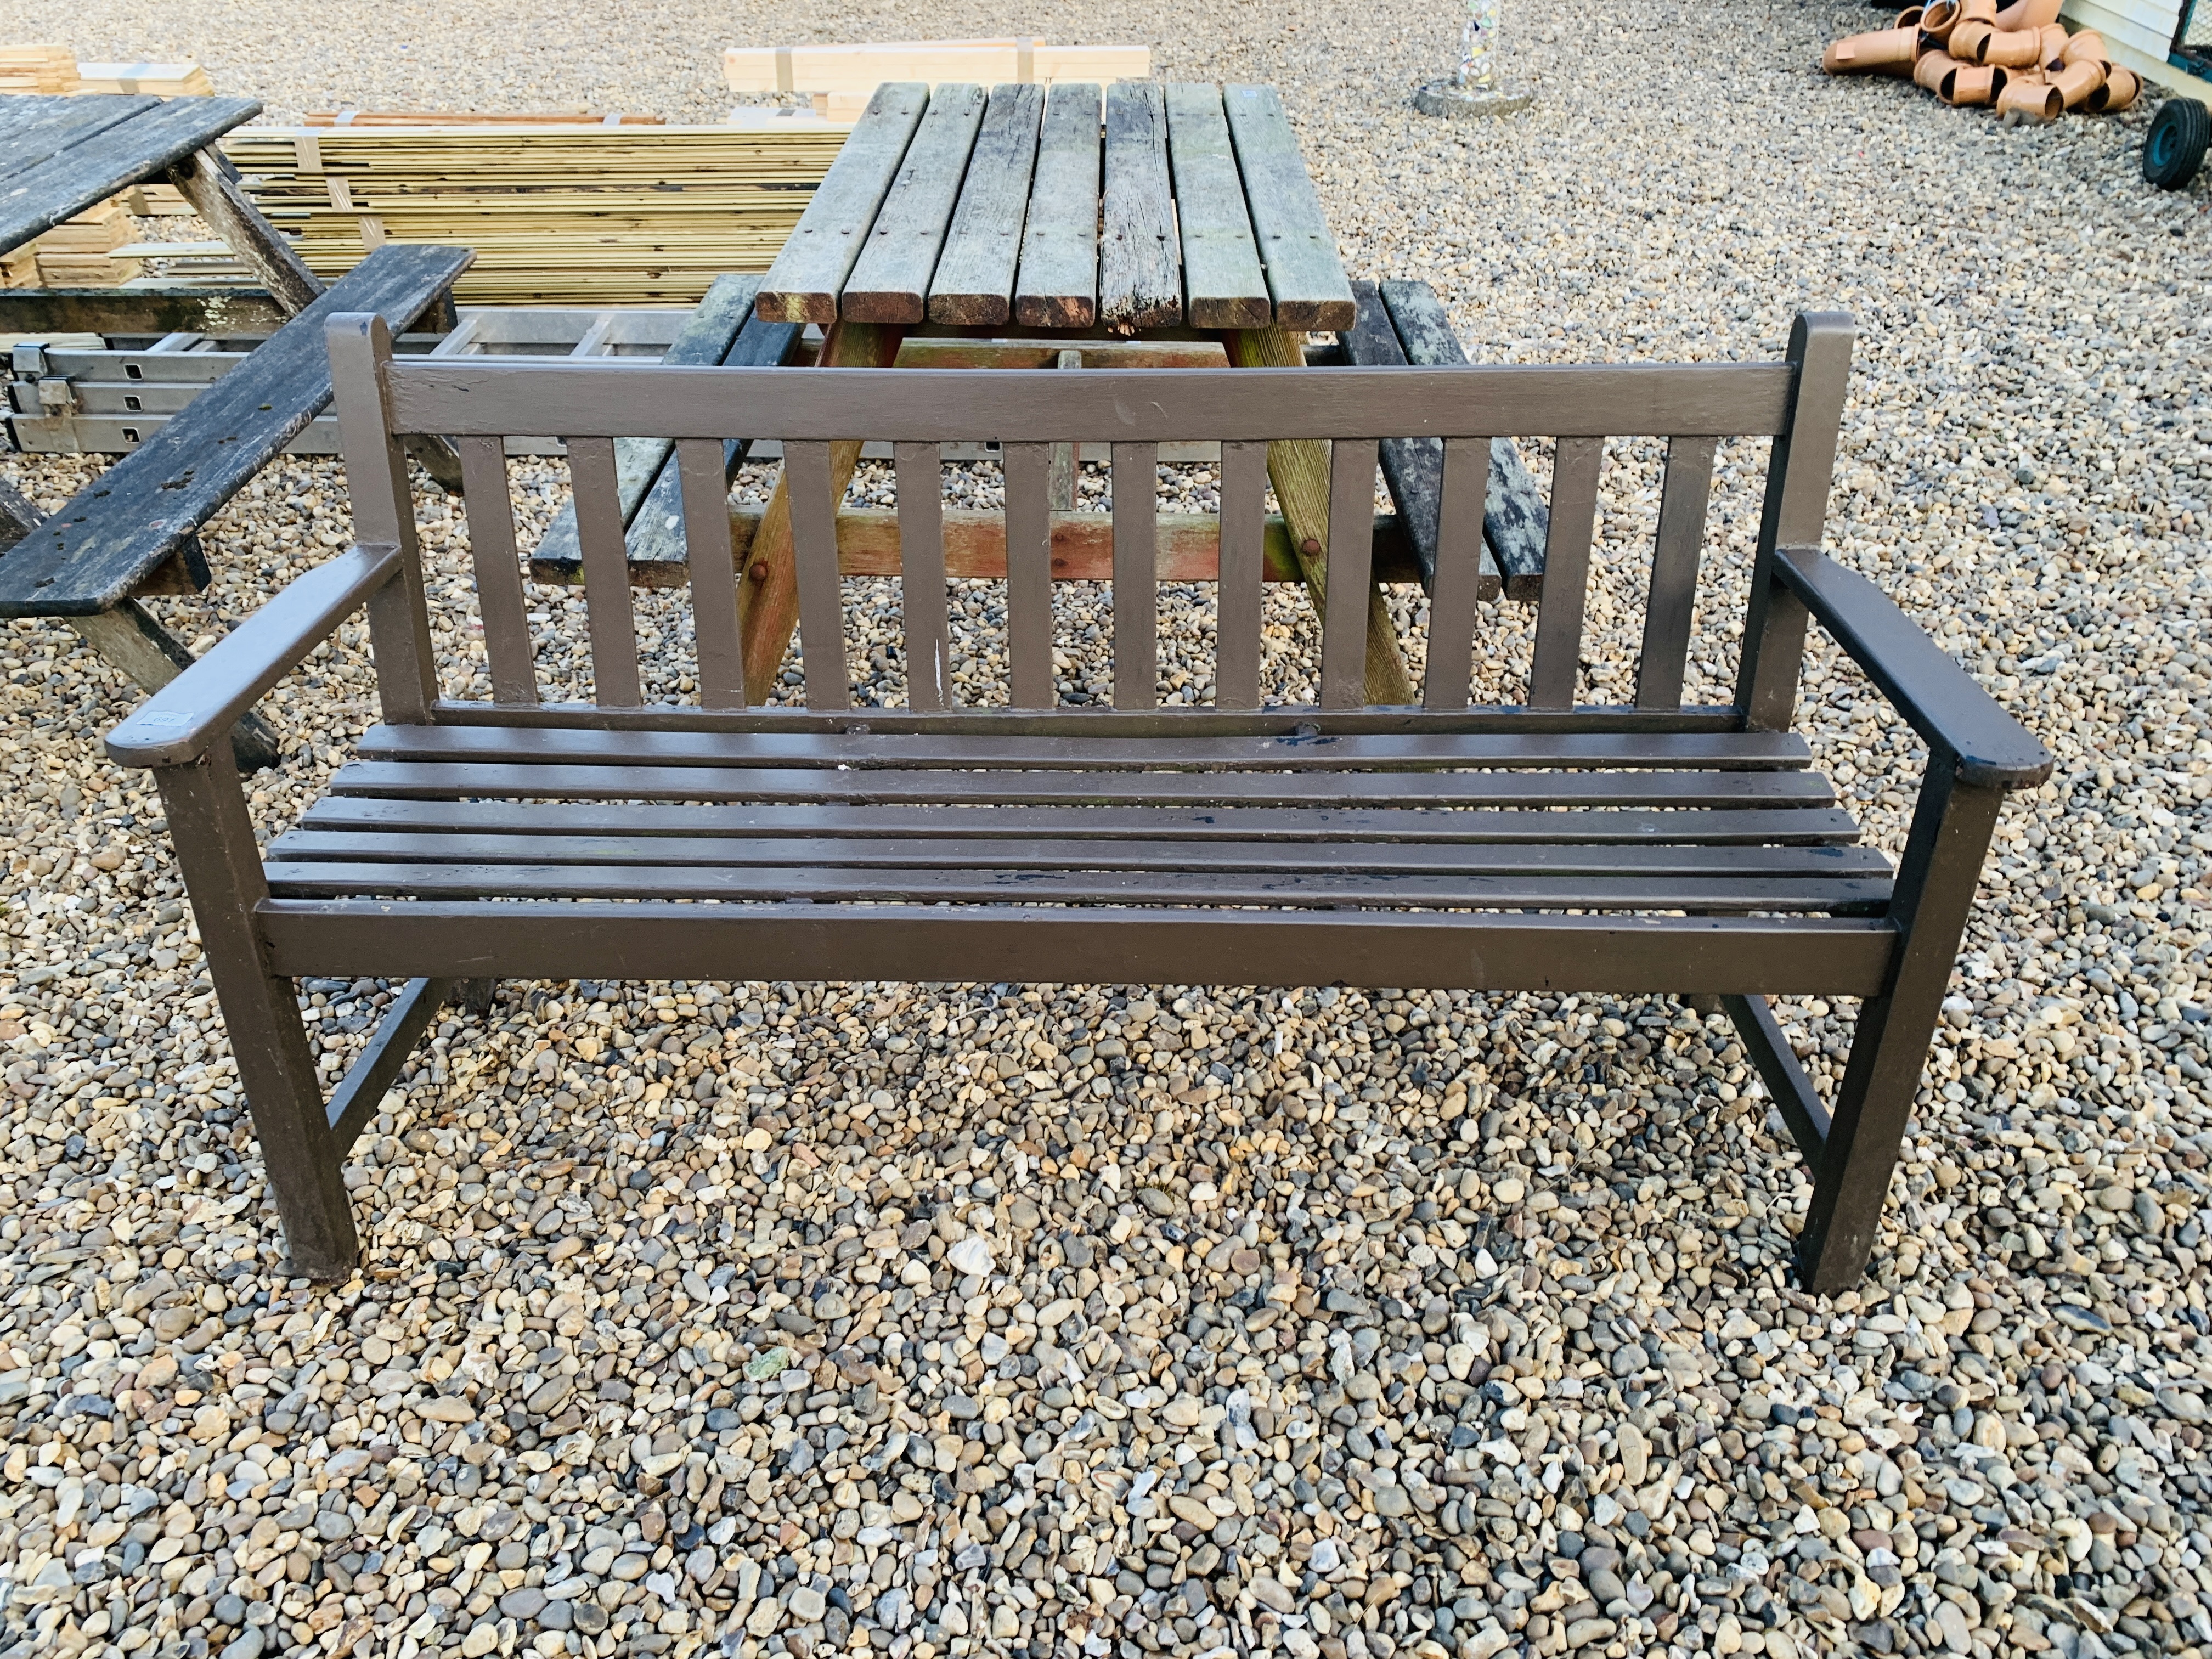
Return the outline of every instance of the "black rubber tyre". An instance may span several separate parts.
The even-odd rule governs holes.
[[[2179,190],[2187,185],[2198,172],[2212,137],[2212,113],[2204,103],[2192,99],[2177,97],[2167,100],[2154,119],[2143,148],[2142,167],[2145,180],[2163,190]]]

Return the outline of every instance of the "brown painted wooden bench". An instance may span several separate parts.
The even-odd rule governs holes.
[[[1863,1270],[2000,803],[2047,775],[2051,757],[1877,590],[1818,550],[1854,330],[1843,315],[1800,318],[1786,362],[1622,367],[884,371],[395,360],[374,318],[333,319],[331,353],[359,544],[289,586],[110,736],[115,759],[155,769],[297,1271],[343,1274],[358,1250],[341,1162],[427,1020],[462,984],[508,977],[1175,982],[1681,994],[1722,998],[1815,1174],[1801,1271],[1828,1290]],[[385,718],[296,828],[259,849],[224,737],[264,693],[366,605]],[[1806,627],[1816,617],[1924,738],[1931,757],[1900,864],[1867,848],[1792,725]],[[1379,442],[1412,436],[1443,443],[1425,686],[1421,707],[1361,706]],[[1606,435],[1664,436],[1670,450],[1634,704],[1578,706],[1595,504]],[[593,702],[540,702],[501,446],[506,434],[567,434],[590,620]],[[1469,707],[1491,440],[1507,434],[1555,440],[1544,581],[1525,702]],[[783,442],[799,583],[805,708],[746,708],[724,441],[773,436]],[[896,444],[908,708],[855,708],[843,629],[831,446],[869,438]],[[1331,534],[1314,704],[1262,707],[1259,690],[1268,444],[1327,444]],[[1111,442],[1114,708],[1060,706],[1051,648],[1052,446]],[[1215,703],[1159,707],[1156,446],[1220,441]],[[1008,690],[1005,706],[952,708],[939,445],[1002,442]],[[683,489],[697,703],[646,702],[625,556],[615,442],[672,439]],[[441,699],[399,434],[447,434],[462,454],[492,702]],[[1743,639],[1734,701],[1686,708],[1681,695],[1716,439],[1773,439],[1748,599]],[[326,1107],[292,986],[310,975],[412,981]],[[1832,1106],[1820,1100],[1766,1005],[1775,994],[1862,998],[1857,1035]]]

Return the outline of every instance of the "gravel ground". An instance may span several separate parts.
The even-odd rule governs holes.
[[[1055,38],[1156,38],[1162,70],[1283,84],[1352,264],[1435,282],[1479,358],[1771,356],[1798,306],[1843,306],[1863,325],[1829,547],[1885,584],[2060,753],[2053,782],[2008,811],[1867,1282],[1832,1301],[1802,1296],[1784,1271],[1808,1188],[1727,1029],[1666,1000],[1071,987],[508,984],[488,1016],[452,1015],[356,1149],[368,1270],[329,1291],[284,1279],[251,1133],[151,795],[95,746],[128,697],[65,632],[15,625],[5,639],[6,1126],[0,1129],[0,1652],[400,1659],[858,1653],[1395,1655],[2212,1652],[2211,1326],[2199,1273],[2212,1143],[2204,1082],[2207,738],[2204,190],[2157,197],[2135,173],[2147,112],[2011,131],[1892,83],[1828,83],[1808,68],[1864,10],[1720,11],[1577,1],[1516,17],[1532,115],[1464,131],[1410,117],[1405,85],[1448,62],[1451,19],[1407,7],[1030,10],[1021,25]],[[483,4],[428,22],[327,2],[276,28],[239,5],[18,0],[13,33],[69,39],[85,57],[191,56],[281,112],[332,104],[633,106],[696,119],[719,112],[714,47],[784,36],[764,9]],[[334,468],[276,468],[208,534],[216,588],[162,608],[202,644],[347,536]],[[1919,753],[1858,680],[1816,646],[1805,702],[1826,761],[1882,844],[1898,846]],[[269,705],[293,753],[252,788],[261,823],[280,827],[373,713],[352,629]],[[1623,690],[1658,481],[1655,453],[1616,444],[1607,467],[1588,696]],[[1723,685],[1760,457],[1724,450],[1692,696]],[[1170,593],[1166,689],[1206,696],[1209,597]],[[988,8],[852,9],[842,38],[1003,29]],[[307,987],[335,1072],[386,998],[368,981]],[[854,632],[880,697],[897,695],[890,590],[854,590]],[[1832,1084],[1850,1013],[1813,1000],[1781,1011],[1807,1063]],[[1093,603],[1062,595],[1066,690],[1103,687]],[[1297,605],[1277,599],[1270,684],[1295,695],[1313,643]],[[424,506],[434,588],[462,611],[465,526]],[[640,611],[662,688],[682,692],[682,612],[658,598]],[[1530,619],[1490,612],[1484,696],[1509,696]],[[540,591],[548,679],[574,675],[575,605]],[[54,507],[90,468],[2,458],[0,470]],[[516,466],[526,519],[550,517],[560,469]],[[979,591],[958,623],[988,656],[996,619]],[[1163,494],[1203,501],[1205,469],[1180,468]],[[464,614],[446,672],[469,686]]]

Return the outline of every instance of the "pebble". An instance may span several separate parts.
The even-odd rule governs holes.
[[[7,966],[0,976],[0,1643],[87,1656],[749,1659],[868,1649],[906,1659],[1039,1650],[1488,1659],[1503,1653],[2203,1654],[2212,1560],[2205,890],[2212,722],[2201,214],[2139,184],[2134,160],[2151,112],[2008,130],[1883,83],[1825,82],[1808,65],[1862,8],[1776,13],[1748,50],[1727,20],[1632,0],[1529,14],[1511,27],[1531,114],[1462,128],[1407,113],[1405,84],[1446,67],[1456,20],[1436,9],[1314,10],[1086,11],[1083,38],[1155,39],[1161,72],[1280,84],[1354,275],[1426,276],[1486,361],[1774,356],[1798,307],[1844,306],[1862,321],[1827,547],[1880,581],[2061,757],[2051,785],[2008,804],[1864,1284],[1832,1299],[1803,1296],[1786,1273],[1808,1184],[1729,1026],[1663,999],[1096,987],[505,984],[489,1014],[447,1013],[355,1149],[367,1270],[333,1291],[287,1280],[230,1055],[148,781],[99,755],[126,692],[61,629],[14,623],[0,635]],[[283,119],[319,105],[629,107],[711,119],[728,15],[689,1],[414,30],[394,49],[383,17],[248,38],[201,0],[179,0],[165,37]],[[201,648],[347,535],[337,465],[288,459],[209,526],[210,593],[149,602]],[[1878,846],[1901,845],[1917,742],[1819,645],[1803,681],[1817,757]],[[1658,449],[1613,445],[1599,511],[1588,690],[1629,696]],[[358,628],[269,701],[295,756],[251,785],[264,828],[294,816],[374,711]],[[1161,661],[1176,697],[1209,696],[1211,596],[1170,589]],[[317,1054],[356,1054],[398,987],[306,985]],[[1723,446],[1709,556],[1737,574],[1758,514],[1754,454]],[[1853,1011],[1794,999],[1778,1012],[1824,1089],[1834,1088]],[[550,695],[586,683],[577,601],[534,588]],[[419,508],[434,587],[463,591],[465,522],[433,498]],[[99,463],[5,455],[0,471],[51,510]],[[1271,661],[1288,696],[1313,641],[1297,601],[1270,594]],[[1486,671],[1505,701],[1532,618],[1487,608]],[[854,589],[862,657],[890,639],[896,584]],[[526,542],[559,506],[561,469],[520,462]],[[60,0],[22,0],[23,37],[91,40]],[[897,6],[871,33],[965,33],[942,8]],[[643,635],[682,639],[671,596],[640,596]],[[1205,468],[1164,468],[1163,501],[1205,502]],[[1071,641],[1111,616],[1073,591],[1056,596]],[[1727,691],[1720,640],[1693,650],[1692,682]],[[1069,690],[1109,684],[1106,659],[1074,650]],[[1698,118],[1659,45],[1699,68]],[[987,465],[952,477],[975,504],[997,499]],[[866,696],[899,695],[889,653]]]

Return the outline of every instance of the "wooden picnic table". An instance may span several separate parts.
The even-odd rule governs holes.
[[[1375,327],[1393,328],[1371,287],[1363,307],[1340,259],[1280,97],[1268,86],[1127,82],[1038,86],[887,83],[879,88],[761,286],[755,304],[760,320],[823,326],[823,366],[1016,368],[1025,360],[1000,337],[1152,341],[1243,367],[1304,367],[1308,332],[1338,332],[1337,362],[1424,360],[1413,334],[1393,359],[1360,356]],[[744,611],[749,697],[766,699],[799,615],[787,501],[781,483],[752,535]],[[1267,467],[1301,575],[1318,607],[1325,593],[1328,537],[1327,445],[1294,441],[1270,446]],[[1379,586],[1370,596],[1366,692],[1370,703],[1410,703],[1414,694]],[[1536,498],[1509,440],[1501,440],[1492,501],[1526,504]],[[964,356],[915,352],[916,337],[951,335],[978,340]],[[831,486],[841,498],[860,456],[857,443],[834,450]],[[1062,352],[1047,367],[1109,367],[1110,351]],[[1401,501],[1401,518],[1413,529],[1434,521],[1434,510]],[[1498,517],[1542,532],[1540,504]],[[1432,473],[1433,466],[1386,468],[1392,486]]]

